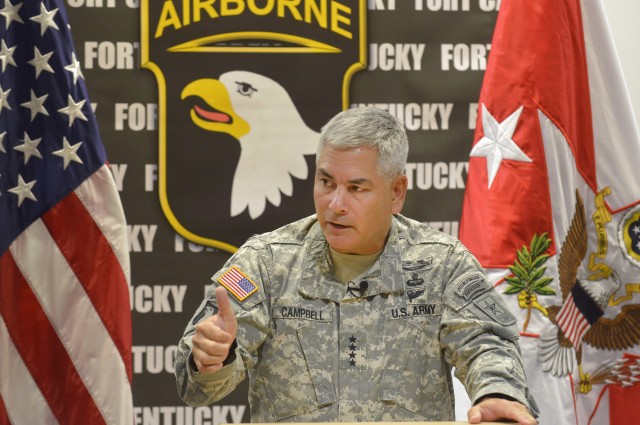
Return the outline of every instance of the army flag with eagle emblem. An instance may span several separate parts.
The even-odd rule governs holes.
[[[530,385],[541,411],[540,424],[640,424],[640,387],[637,383],[640,334],[640,187],[637,183],[637,165],[640,161],[640,139],[601,0],[541,0],[533,2],[506,1],[501,4],[479,102],[479,115],[472,149],[459,238],[477,257],[519,320],[520,342]]]

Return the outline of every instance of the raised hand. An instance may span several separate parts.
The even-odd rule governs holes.
[[[237,334],[237,322],[226,289],[219,286],[216,290],[216,296],[218,307],[218,313],[202,321],[195,326],[195,333],[192,339],[193,346],[192,351],[193,358],[200,373],[212,373],[222,368],[224,360],[228,357],[230,348]]]

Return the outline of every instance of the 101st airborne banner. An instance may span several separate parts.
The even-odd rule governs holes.
[[[313,211],[312,191],[315,154],[321,126],[339,111],[348,107],[349,84],[354,73],[365,67],[366,55],[365,25],[366,5],[364,0],[341,2],[327,0],[291,2],[277,1],[194,2],[177,0],[161,2],[145,0],[141,3],[142,24],[141,65],[152,71],[157,79],[159,91],[159,188],[163,212],[176,231],[188,240],[232,252],[251,235],[282,225]]]

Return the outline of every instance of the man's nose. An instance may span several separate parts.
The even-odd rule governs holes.
[[[347,205],[345,197],[345,190],[339,187],[332,192],[331,196],[331,200],[329,204],[329,207],[334,214],[341,215],[346,214],[347,210]]]

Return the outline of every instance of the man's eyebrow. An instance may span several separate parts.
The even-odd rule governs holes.
[[[362,178],[358,178],[350,180],[349,181],[350,184],[362,185],[362,184],[371,182],[371,180],[370,179]]]
[[[349,180],[348,183],[353,184],[360,185],[362,184],[371,182],[371,180],[366,178],[361,177],[363,178],[357,178]],[[334,179],[334,178],[328,171],[323,168],[317,168],[317,169],[316,173],[322,177],[326,177],[330,179]]]
[[[323,168],[318,168],[317,170],[317,174],[319,174],[325,177],[327,177],[331,179],[333,179],[333,176]]]

